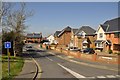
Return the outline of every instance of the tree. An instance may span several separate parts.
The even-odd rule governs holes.
[[[2,54],[7,54],[7,51],[4,47],[4,42],[9,41],[12,43],[13,43],[14,36],[13,37],[14,33],[13,31],[9,32],[7,32],[3,31],[2,37],[3,35],[2,41],[3,45],[2,43]],[[10,48],[9,50],[12,56],[13,54],[14,56],[13,52],[13,44],[10,46],[12,46],[11,50]]]
[[[21,53],[23,45],[23,42],[25,30],[27,27],[25,23],[27,19],[28,18],[33,15],[33,12],[31,11],[27,11],[26,9],[26,5],[27,4],[23,3],[18,4],[21,6],[17,9],[12,10],[11,8],[10,12],[6,15],[8,16],[4,17],[5,19],[5,26],[7,26],[7,30],[9,31],[13,31],[14,33],[14,34],[13,37],[14,35],[13,40],[13,48],[15,52],[20,53]]]
[[[12,7],[10,3],[4,2],[0,2],[0,21],[2,21],[2,18],[6,16],[10,11]]]

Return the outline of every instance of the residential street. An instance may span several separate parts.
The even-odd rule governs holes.
[[[86,2],[80,1],[71,1],[67,0],[59,1],[45,1],[47,0],[41,1],[42,0],[34,1],[14,1],[16,0],[8,1],[2,0],[1,2],[0,19],[1,25],[0,32],[0,50],[1,64],[0,73],[2,80],[48,80],[46,79],[56,80],[60,79],[65,80],[102,80],[120,80],[120,23],[120,15],[118,15],[120,5],[120,1],[110,1],[105,2],[99,1],[84,1]]]
[[[35,47],[38,45],[33,44],[29,44],[33,46],[36,51],[37,52],[31,52],[33,53],[32,57],[35,59],[39,66],[39,72],[37,78],[90,78],[90,79],[94,78],[92,79],[97,78],[115,78],[113,79],[119,78],[117,69],[117,65],[112,67],[116,68],[116,71],[115,69],[111,69],[107,68],[109,69],[103,67],[91,66],[88,64],[88,66],[86,62],[86,65],[84,62],[80,62],[81,64],[76,63],[72,58],[72,57],[67,56],[69,57],[62,55],[64,54],[57,53],[52,51],[52,52],[48,50],[41,49],[37,50],[39,49]]]

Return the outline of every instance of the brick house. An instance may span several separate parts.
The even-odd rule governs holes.
[[[94,29],[88,26],[83,26],[77,30],[75,34],[75,46],[81,49],[88,48],[95,48],[94,40],[95,41],[96,40],[95,31]]]
[[[54,38],[56,42],[57,44],[59,40],[58,34],[62,32],[60,31],[56,31],[54,34]]]
[[[56,34],[55,32],[54,36],[57,38],[54,38],[58,41],[58,45],[63,45],[68,46],[69,42],[70,44],[71,34],[71,29],[68,25],[67,27],[63,29],[63,30],[58,32],[58,30]]]
[[[116,19],[112,19],[105,22],[104,24],[100,25],[99,26],[97,32],[97,40],[95,41],[96,45],[97,50],[98,49],[101,49],[106,52],[109,52],[107,51],[111,50],[114,52],[112,53],[119,52],[120,52],[120,32],[118,20],[119,22],[120,18],[114,18]]]
[[[75,34],[78,29],[76,29],[72,28],[71,31],[71,35],[70,46],[72,47],[76,47],[75,44]]]
[[[26,37],[26,43],[40,43],[40,42],[42,39],[42,33],[28,33]]]

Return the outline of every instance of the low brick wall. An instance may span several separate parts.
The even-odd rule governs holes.
[[[116,55],[112,56],[111,54],[111,56],[107,55],[97,55],[97,60],[100,61],[111,63],[118,63],[118,60],[120,59],[118,59],[120,55]]]
[[[67,50],[60,48],[55,48],[53,49],[52,47],[52,49],[62,53],[66,55],[73,56],[76,58],[84,59],[94,61],[100,61],[108,63],[111,63],[120,64],[120,55],[116,55],[108,54],[104,55],[106,54],[102,55],[96,53],[94,54],[87,54],[79,52],[75,52]]]
[[[92,55],[90,54],[83,54],[85,53],[81,54],[82,59],[83,58],[86,58],[90,60],[93,60],[93,53]]]

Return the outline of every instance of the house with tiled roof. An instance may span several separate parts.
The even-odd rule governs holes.
[[[100,49],[106,52],[110,51],[111,49],[113,53],[114,52],[115,53],[116,52],[120,52],[120,16],[119,18],[115,18],[115,19],[108,20],[104,23],[100,25],[99,25],[98,29],[96,33],[97,35],[97,40],[95,41],[96,45],[96,49]]]
[[[54,33],[54,37],[57,38],[59,33],[61,33],[61,31],[57,31]]]
[[[58,44],[59,39],[58,34],[62,31],[56,31],[54,34],[54,38],[56,43]]]
[[[40,43],[42,39],[42,33],[28,33],[26,36],[26,43]]]
[[[71,34],[70,45],[68,46],[75,47],[75,34],[77,30],[78,32],[78,29],[74,28],[71,29]]]
[[[75,47],[77,47],[81,49],[88,48],[94,48],[95,47],[94,42],[96,38],[95,35],[95,30],[92,28],[88,26],[83,26],[81,27],[76,31],[75,36],[75,42],[74,40],[75,44]]]
[[[57,40],[59,45],[63,45],[68,46],[69,42],[70,44],[71,34],[71,27],[68,26],[66,27],[62,30],[60,31],[56,31],[54,34],[55,39]]]

